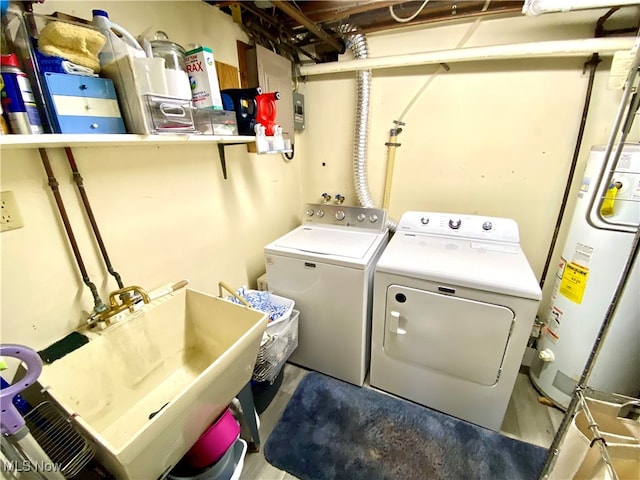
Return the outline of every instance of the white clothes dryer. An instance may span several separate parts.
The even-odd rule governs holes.
[[[265,259],[268,287],[273,293],[294,300],[299,313],[298,345],[288,361],[357,385],[362,385],[369,368],[371,337],[371,321],[373,288],[372,283],[375,264],[388,240],[385,210],[329,204],[306,204],[301,225],[265,247]]]
[[[531,331],[541,296],[541,289],[520,245],[518,227],[513,219],[426,212],[406,212],[401,218],[397,231],[386,247],[377,264],[374,277],[374,301],[370,381],[371,386],[496,431],[500,429]]]

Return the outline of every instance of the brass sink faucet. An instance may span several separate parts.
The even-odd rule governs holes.
[[[145,304],[150,303],[150,298],[148,294],[142,287],[133,285],[111,292],[109,296],[109,305],[107,309],[96,314],[91,315],[87,321],[89,327],[93,327],[99,322],[104,321],[108,326],[111,322],[111,318],[127,309],[132,313],[134,310],[134,306],[139,296]],[[118,303],[117,298],[118,296],[122,303]],[[132,295],[132,292],[139,295]]]

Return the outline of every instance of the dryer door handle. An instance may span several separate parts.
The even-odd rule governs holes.
[[[402,335],[406,334],[406,330],[399,327],[400,313],[396,311],[391,311],[388,321],[389,325],[389,331],[398,335]]]

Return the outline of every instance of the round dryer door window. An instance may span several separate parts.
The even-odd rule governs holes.
[[[514,319],[514,312],[506,307],[453,296],[395,285],[390,285],[387,290],[384,335],[384,347],[385,353],[401,361],[487,386],[497,384]]]

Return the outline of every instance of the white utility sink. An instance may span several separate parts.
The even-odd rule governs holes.
[[[267,320],[265,313],[189,289],[182,289],[146,305],[140,310],[98,334],[90,334],[90,342],[49,365],[44,366],[39,382],[66,412],[74,416],[77,424],[97,445],[96,457],[119,479],[151,480],[163,477],[177,462],[250,380]]]

